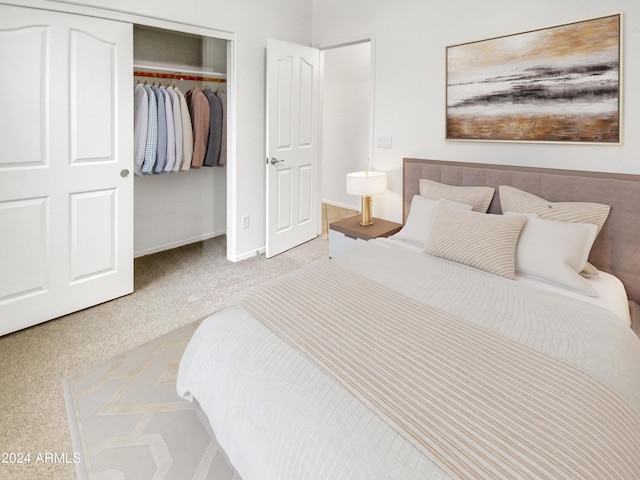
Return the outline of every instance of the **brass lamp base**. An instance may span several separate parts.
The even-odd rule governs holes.
[[[371,212],[372,210],[372,196],[369,195],[361,196],[362,216],[360,224],[362,226],[368,226],[374,223]]]

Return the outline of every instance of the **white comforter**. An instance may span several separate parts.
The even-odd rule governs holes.
[[[231,306],[204,321],[188,346],[180,365],[177,388],[179,394],[188,399],[197,399],[207,416],[220,444],[243,480],[328,479],[431,479],[448,478],[447,474],[337,383],[242,309]],[[613,318],[613,314],[601,308],[551,293],[544,293],[478,270],[396,247],[391,242],[367,242],[363,248],[332,260],[366,277],[494,331],[542,352],[564,360],[590,373],[620,393],[636,411],[640,412],[640,343],[632,331]]]

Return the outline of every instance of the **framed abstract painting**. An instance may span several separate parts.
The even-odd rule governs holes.
[[[598,18],[446,47],[446,140],[537,142],[559,142],[621,144],[621,105],[622,35],[621,14]]]

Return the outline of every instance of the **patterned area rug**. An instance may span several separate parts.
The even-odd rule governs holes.
[[[134,479],[175,480],[197,479],[240,480],[228,464],[216,441],[211,438],[190,403],[177,396],[175,387],[178,365],[182,354],[198,323],[181,328],[97,365],[72,374],[63,380],[69,420],[75,452],[81,452],[82,459],[76,466],[79,479],[104,480]]]

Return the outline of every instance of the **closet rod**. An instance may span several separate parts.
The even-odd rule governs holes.
[[[198,75],[166,73],[153,72],[134,70],[133,74],[136,76],[158,78],[181,80],[194,81],[218,82],[222,83],[226,82],[226,78],[213,77]]]

